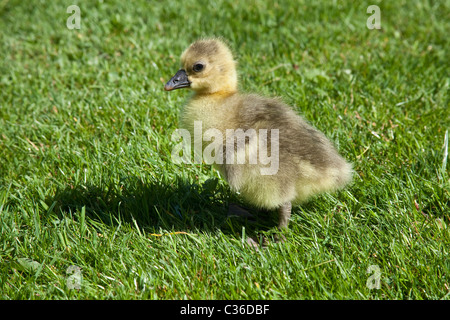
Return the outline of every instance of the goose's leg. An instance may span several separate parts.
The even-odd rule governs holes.
[[[288,202],[279,207],[278,211],[279,217],[279,223],[278,227],[280,231],[281,230],[287,228],[289,221],[289,220],[291,216],[291,212],[292,206],[290,202]]]
[[[278,228],[281,232],[283,229],[287,229],[291,213],[292,206],[290,202],[287,202],[278,208],[279,218],[279,223]],[[275,234],[274,238],[276,242],[283,242],[286,240],[285,239],[284,235],[280,234]]]

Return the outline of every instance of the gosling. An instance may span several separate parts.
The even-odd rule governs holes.
[[[299,204],[320,193],[334,191],[342,188],[352,180],[352,166],[342,158],[327,138],[309,124],[278,98],[268,98],[253,94],[243,94],[238,91],[238,79],[235,60],[229,48],[221,39],[200,39],[192,44],[181,54],[182,67],[163,87],[167,91],[183,88],[190,88],[195,92],[182,110],[180,120],[181,128],[186,129],[194,136],[195,121],[201,122],[203,133],[212,128],[217,133],[216,137],[222,138],[220,150],[222,163],[213,163],[234,191],[238,192],[247,203],[257,208],[265,210],[278,210],[280,230],[287,228],[291,215],[292,205]],[[244,132],[244,144],[236,144],[231,148],[227,148],[227,132]],[[264,152],[279,163],[275,170],[269,170],[267,161],[255,161],[255,155]],[[267,135],[250,134],[257,132],[267,133]],[[240,156],[241,162],[235,161]],[[260,149],[264,147],[271,152]]]

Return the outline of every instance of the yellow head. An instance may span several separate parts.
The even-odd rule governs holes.
[[[201,94],[226,93],[235,92],[237,89],[237,80],[236,65],[231,52],[225,43],[217,39],[202,39],[193,43],[185,50],[181,56],[182,69],[179,70],[173,78],[169,80],[165,86],[165,90],[169,91],[171,90],[188,87]]]

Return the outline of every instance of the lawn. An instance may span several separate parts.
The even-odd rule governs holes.
[[[446,1],[245,1],[74,1],[36,1],[2,0],[0,10],[0,299],[450,299],[450,187],[448,170],[449,88],[449,59],[450,3]],[[227,216],[228,202],[246,203],[231,191],[219,174],[207,165],[173,164],[171,135],[178,127],[179,110],[191,94],[186,90],[165,93],[162,86],[180,68],[179,55],[192,41],[205,36],[222,36],[231,45],[239,63],[240,89],[281,98],[331,139],[343,156],[355,165],[353,184],[338,193],[320,195],[303,206],[295,206],[284,244],[272,241],[278,218],[275,213],[258,216],[255,221]],[[381,29],[367,28],[367,7],[374,4],[380,7]],[[67,28],[67,8],[74,3],[80,8],[80,29]],[[268,238],[268,246],[255,251],[246,242],[248,236]]]

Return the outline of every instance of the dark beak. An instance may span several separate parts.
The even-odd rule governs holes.
[[[188,77],[185,70],[181,69],[165,84],[164,89],[164,90],[169,91],[181,88],[190,87],[190,83],[188,79]]]

